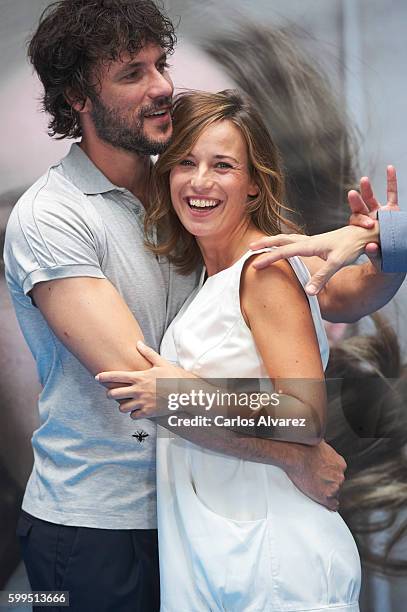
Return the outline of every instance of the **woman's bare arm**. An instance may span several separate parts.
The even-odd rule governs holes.
[[[256,345],[275,388],[280,393],[280,403],[274,410],[274,418],[302,420],[302,425],[284,425],[273,430],[273,439],[277,437],[282,440],[312,445],[319,443],[324,436],[326,417],[326,394],[323,370],[317,338],[308,300],[301,285],[288,262],[278,262],[267,268],[259,271],[254,268],[254,258],[247,263],[242,275],[241,292],[242,310],[253,335]]]

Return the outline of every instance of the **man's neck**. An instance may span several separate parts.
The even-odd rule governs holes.
[[[151,161],[149,156],[143,156],[136,153],[126,151],[112,146],[99,140],[88,139],[84,137],[79,145],[95,165],[114,185],[125,188],[141,201],[143,205],[147,205],[148,188],[151,169]]]

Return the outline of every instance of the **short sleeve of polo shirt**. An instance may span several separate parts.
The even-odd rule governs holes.
[[[101,268],[104,251],[104,228],[101,220],[87,197],[78,190],[72,188],[72,184],[64,177],[55,173],[44,176],[40,184],[36,184],[22,197],[13,210],[8,223],[6,234],[4,256],[8,284],[17,286],[27,295],[37,283],[57,279],[85,276],[97,278],[106,278]]]

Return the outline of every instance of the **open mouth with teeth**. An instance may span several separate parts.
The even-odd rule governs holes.
[[[148,114],[145,115],[146,118],[157,118],[164,117],[169,115],[169,109],[167,108],[159,110],[158,110],[152,113]]]
[[[221,200],[196,198],[187,197],[185,199],[189,207],[193,210],[203,212],[208,212],[215,209],[221,204]]]

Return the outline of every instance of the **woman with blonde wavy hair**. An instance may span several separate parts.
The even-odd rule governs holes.
[[[328,357],[328,345],[316,297],[307,297],[302,288],[310,276],[298,257],[256,272],[252,265],[261,252],[250,251],[250,244],[265,235],[279,233],[283,226],[294,226],[285,216],[283,176],[277,151],[262,120],[252,103],[234,90],[213,94],[198,92],[183,94],[175,102],[173,114],[174,134],[172,142],[155,166],[156,193],[145,221],[148,236],[156,225],[161,239],[158,245],[150,240],[149,247],[158,255],[165,255],[185,273],[203,260],[205,267],[200,284],[165,333],[161,348],[162,355],[200,378],[253,378],[270,380],[279,391],[279,405],[271,411],[274,416],[302,420],[304,428],[275,425],[271,434],[274,439],[313,445],[324,439],[326,402],[324,371]],[[355,542],[341,517],[302,494],[280,468],[235,458],[204,449],[178,437],[158,436],[157,471],[162,608],[164,612],[299,610],[357,612],[360,583],[360,562]]]

